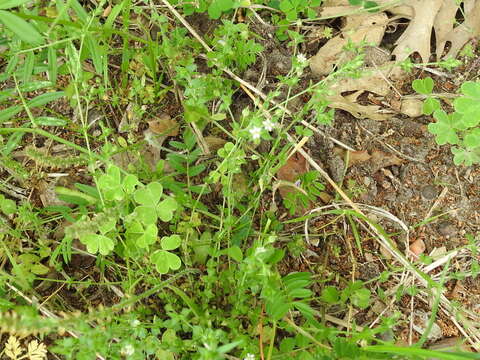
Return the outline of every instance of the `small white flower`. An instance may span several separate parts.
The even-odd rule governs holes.
[[[250,353],[247,353],[247,354],[243,360],[255,360],[255,355]]]
[[[125,356],[129,356],[133,355],[134,351],[135,351],[134,347],[130,344],[126,344],[121,350],[121,355]]]
[[[261,134],[261,132],[262,128],[258,127],[254,127],[249,130],[249,131],[254,141],[260,138]]]
[[[305,55],[301,53],[300,52],[297,56],[297,61],[301,64],[305,64],[307,61],[307,59]]]
[[[264,128],[268,131],[270,132],[271,131],[274,129],[275,125],[271,120],[268,119],[263,122],[263,124]]]
[[[132,320],[131,323],[131,327],[135,328],[136,327],[139,325],[140,325],[140,321],[136,319],[134,320]]]

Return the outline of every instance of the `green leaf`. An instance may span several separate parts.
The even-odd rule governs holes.
[[[434,116],[437,121],[428,125],[428,129],[432,134],[436,135],[436,140],[437,144],[442,145],[447,143],[452,144],[458,144],[459,140],[455,130],[455,123],[452,115],[448,115],[442,110],[437,110],[434,112]]]
[[[9,215],[14,214],[17,210],[16,204],[13,200],[4,198],[3,195],[0,198],[0,209],[5,215]]]
[[[177,209],[178,205],[176,201],[172,198],[168,197],[162,201],[157,205],[156,210],[158,216],[162,221],[166,222],[170,221],[173,217],[173,212]]]
[[[208,12],[209,16],[213,19],[217,19],[221,16],[222,12],[225,12],[234,8],[234,2],[231,0],[214,0],[210,5],[208,9]]]
[[[286,300],[284,296],[278,294],[272,299],[268,299],[270,300],[266,302],[266,312],[271,316],[273,321],[279,320],[285,316],[288,311],[290,307],[290,305]]]
[[[362,5],[363,1],[364,0],[349,0],[349,4],[352,5],[356,6],[361,5]]]
[[[135,209],[135,215],[137,216],[138,220],[145,224],[154,224],[156,223],[158,218],[157,215],[155,207],[140,205],[142,206],[137,206]]]
[[[137,177],[135,175],[129,174],[123,179],[122,185],[125,192],[125,193],[130,194],[131,194],[135,191],[135,187],[139,184],[140,184]]]
[[[306,298],[311,296],[312,295],[312,291],[308,289],[298,288],[296,289],[294,289],[289,292],[288,291],[288,296],[290,296],[292,298]]]
[[[53,83],[56,83],[57,79],[58,71],[57,57],[57,53],[55,47],[53,46],[49,46],[48,49],[47,53],[48,63],[48,76],[49,80]]]
[[[422,110],[425,115],[430,115],[435,111],[440,109],[441,108],[441,104],[440,103],[437,99],[428,97],[423,104],[423,108]]]
[[[326,286],[322,291],[321,295],[321,299],[325,302],[329,304],[333,304],[337,303],[340,299],[339,292],[336,287],[332,286]]]
[[[65,92],[63,91],[59,91],[55,92],[51,92],[42,94],[34,98],[28,102],[27,103],[28,107],[36,107],[41,106],[65,96]]]
[[[473,82],[469,81],[464,83],[461,88],[462,92],[465,96],[460,97],[454,100],[454,105],[455,111],[463,115],[463,122],[467,125],[471,127],[476,126],[480,123],[480,82]]]
[[[136,244],[141,248],[146,248],[150,245],[154,244],[155,243],[157,239],[158,229],[156,225],[154,224],[149,224],[145,229],[143,234],[137,239]]]
[[[168,237],[162,237],[161,242],[161,246],[163,250],[173,250],[179,247],[181,243],[181,237],[178,235],[172,235]]]
[[[33,264],[29,269],[33,274],[38,275],[43,275],[47,274],[50,270],[48,267],[40,263],[36,263],[38,264]]]
[[[3,10],[12,8],[17,7],[21,5],[30,1],[31,0],[2,0],[2,1],[0,4],[0,9]]]
[[[362,309],[363,309],[367,308],[370,304],[370,299],[371,293],[369,289],[365,288],[363,288],[356,290],[352,295],[350,299],[351,300],[352,304]]]
[[[30,24],[21,18],[14,14],[10,12],[4,10],[0,10],[0,22],[1,22],[20,39],[25,42],[31,44],[35,44],[37,45],[43,43],[43,38],[37,30]]]
[[[137,189],[134,193],[134,199],[138,204],[152,206],[156,206],[159,201],[161,197],[163,192],[163,188],[161,184],[157,182],[152,182],[145,187]]]
[[[120,169],[116,166],[113,165],[108,167],[106,174],[101,175],[97,180],[97,184],[105,199],[109,201],[119,201],[123,200],[124,196],[123,189],[121,185],[121,176]]]
[[[428,95],[432,93],[434,85],[434,82],[432,78],[428,77],[427,78],[421,79],[417,79],[412,82],[412,86],[415,91],[421,94]]]
[[[67,121],[65,119],[61,119],[56,117],[43,116],[42,116],[35,118],[35,122],[37,125],[44,126],[63,126],[67,125]]]
[[[461,165],[463,164],[467,166],[471,166],[471,165],[480,163],[480,155],[476,149],[471,150],[462,148],[453,147],[452,146],[451,151],[454,155],[454,164],[457,165]]]
[[[156,250],[150,257],[151,263],[155,264],[156,268],[159,273],[164,274],[168,273],[169,269],[176,270],[180,268],[181,262],[180,258],[176,255],[164,250]]]
[[[239,246],[232,246],[227,249],[227,255],[231,258],[238,262],[240,262],[243,260],[243,256],[242,251]]]
[[[107,255],[114,249],[114,244],[113,240],[103,235],[95,234],[88,234],[88,235],[81,237],[80,240],[83,244],[87,246],[87,251],[93,254],[98,252],[103,255]]]
[[[480,128],[476,128],[466,133],[464,137],[464,144],[467,148],[472,149],[476,148],[480,146]]]

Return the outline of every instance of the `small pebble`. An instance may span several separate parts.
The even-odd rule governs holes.
[[[436,187],[432,185],[427,185],[423,187],[421,191],[421,194],[424,199],[429,201],[435,199],[438,195],[438,191]]]
[[[438,226],[438,231],[442,236],[449,237],[453,236],[457,234],[457,230],[453,224],[449,222],[445,221],[443,222],[441,222]]]
[[[420,255],[421,254],[425,251],[426,247],[426,246],[423,240],[421,239],[417,239],[417,240],[413,242],[410,246],[410,251],[416,256]]]

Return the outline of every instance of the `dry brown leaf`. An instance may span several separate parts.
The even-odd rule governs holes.
[[[395,156],[395,155],[378,150],[376,150],[372,152],[370,161],[373,165],[372,173],[373,172],[374,173],[379,170],[386,167],[393,166],[397,166],[402,164],[403,160]]]
[[[277,174],[277,178],[282,181],[293,183],[297,180],[299,176],[307,172],[309,168],[307,160],[299,153],[297,152],[290,157],[282,167],[278,170]],[[294,187],[288,186],[280,185],[278,189],[283,199],[290,193],[298,191]]]
[[[348,151],[349,155],[348,153],[349,158],[348,165],[349,167],[362,162],[368,161],[371,157],[366,150],[362,151]]]
[[[343,110],[348,112],[357,118],[362,119],[367,118],[380,121],[388,119],[391,115],[379,113],[380,107],[375,105],[360,105],[352,102],[348,100],[344,97],[338,95],[336,96],[329,96],[328,99],[330,102],[329,107]]]
[[[413,118],[423,115],[423,101],[422,101],[418,99],[408,99],[408,98],[401,101],[400,110],[401,113]]]
[[[167,114],[162,114],[156,119],[148,122],[150,130],[155,134],[165,136],[178,136],[179,124]]]
[[[467,0],[464,5],[465,11],[465,19],[464,23],[456,27],[447,34],[443,40],[443,44],[450,41],[451,45],[449,52],[443,58],[455,57],[465,44],[471,39],[480,36],[480,0]],[[438,56],[442,56],[439,52]]]
[[[436,53],[439,58],[443,53],[446,43],[444,40],[447,36],[453,29],[455,21],[455,16],[458,9],[458,5],[455,1],[451,0],[452,1],[444,1],[435,19],[433,27],[435,31],[436,47]]]
[[[425,251],[426,247],[426,246],[423,240],[422,239],[418,239],[412,243],[409,248],[412,253],[416,256],[420,255],[421,254]]]
[[[396,46],[392,54],[396,56],[396,60],[401,61],[405,60],[409,55],[417,51],[421,57],[423,62],[428,62],[431,53],[430,44],[432,30],[436,15],[442,5],[442,1],[436,0],[407,0],[405,4],[412,7],[414,16],[411,20],[409,25],[407,28],[397,41]]]
[[[212,136],[208,136],[204,138],[204,139],[210,150],[215,152],[219,149],[223,147],[227,141],[224,139]]]

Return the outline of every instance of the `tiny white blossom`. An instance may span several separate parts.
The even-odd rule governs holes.
[[[262,128],[258,127],[254,127],[249,130],[249,131],[254,141],[260,138]]]
[[[263,122],[264,129],[265,128],[268,132],[272,131],[275,126],[275,124],[270,120],[268,119]]]
[[[250,353],[247,353],[247,354],[243,360],[255,360],[255,355]]]
[[[136,319],[131,321],[131,326],[135,328],[136,327],[139,325],[140,325],[140,321]]]
[[[297,56],[297,61],[301,64],[305,64],[307,61],[307,59],[305,55],[301,53],[300,52]]]
[[[126,344],[121,350],[121,355],[125,356],[129,356],[133,355],[135,349],[134,348],[131,344]]]

